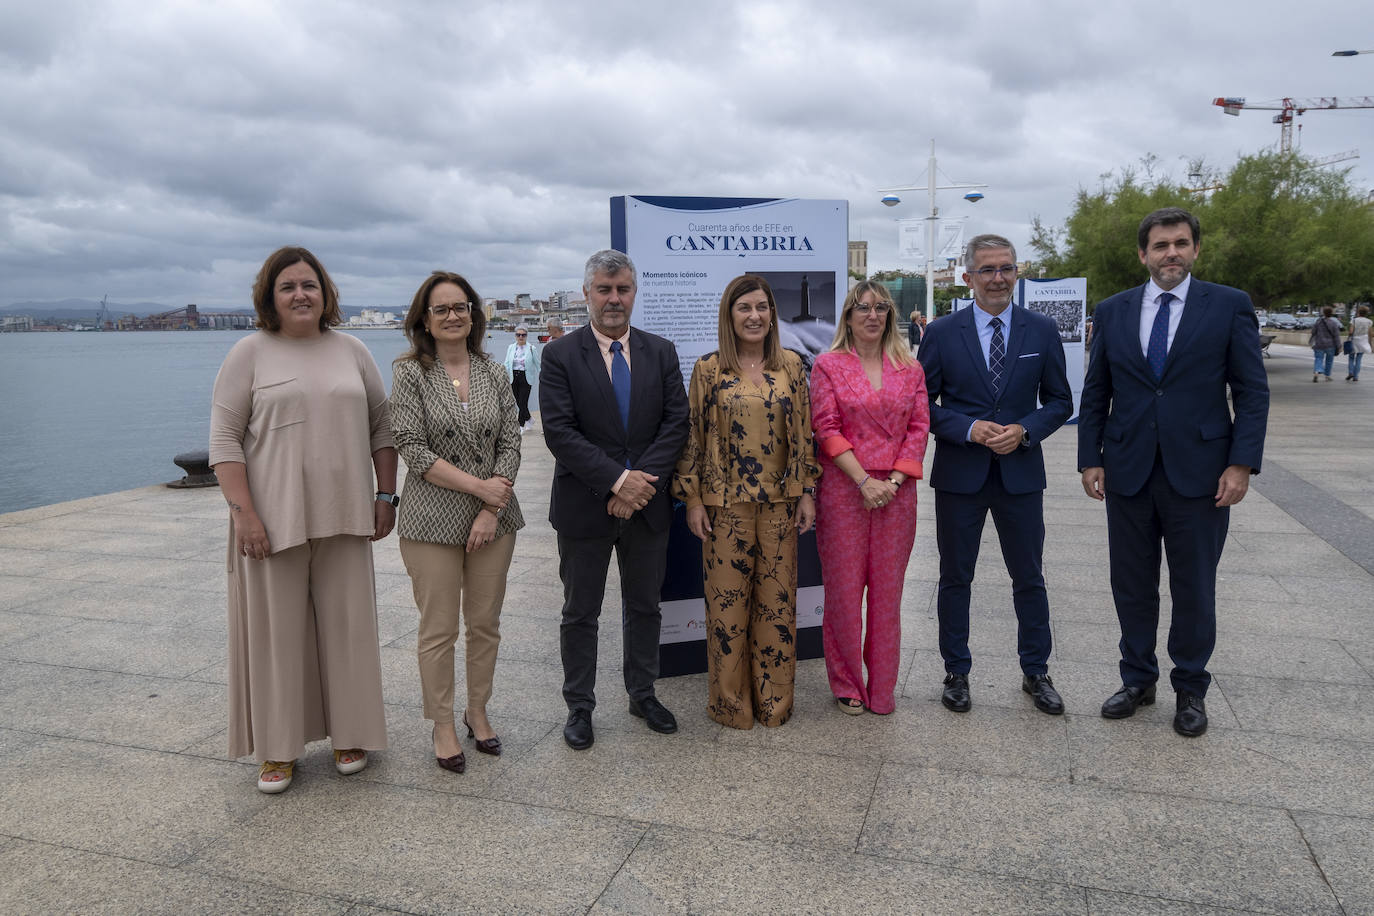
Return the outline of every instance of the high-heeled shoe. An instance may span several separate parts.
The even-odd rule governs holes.
[[[501,756],[501,742],[498,735],[491,738],[483,740],[477,740],[475,743],[478,751],[490,755],[497,756]],[[475,738],[475,734],[472,727],[469,723],[465,712],[463,717],[463,721],[468,730],[468,738]]]
[[[461,774],[465,772],[466,761],[464,752],[461,750],[455,755],[448,757],[440,757],[435,749],[435,756],[437,765],[441,768],[454,773]],[[434,743],[434,735],[437,730],[437,724],[432,732],[432,743]]]

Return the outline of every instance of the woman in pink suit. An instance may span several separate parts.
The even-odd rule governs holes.
[[[867,709],[882,716],[893,712],[899,664],[901,600],[904,576],[916,532],[917,487],[903,483],[920,477],[930,424],[924,372],[897,332],[896,312],[887,289],[875,281],[859,283],[846,298],[831,350],[816,358],[811,379],[814,434],[823,468],[818,490],[817,539],[824,580],[823,644],[830,685],[841,711],[857,715]],[[866,587],[868,608],[866,628],[862,609]]]

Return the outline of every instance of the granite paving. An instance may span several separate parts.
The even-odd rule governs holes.
[[[417,613],[394,536],[375,544],[380,645],[390,746],[354,777],[335,774],[326,742],[309,746],[290,791],[274,797],[256,792],[254,761],[226,759],[224,509],[219,491],[143,488],[0,515],[0,911],[7,913],[717,913],[760,912],[1175,914],[1374,912],[1374,485],[1374,383],[1312,383],[1308,350],[1276,343],[1265,363],[1274,395],[1264,469],[1233,516],[1218,583],[1218,638],[1206,736],[1185,740],[1170,729],[1174,695],[1163,680],[1157,703],[1125,721],[1102,720],[1097,709],[1119,682],[1103,510],[1080,489],[1072,425],[1047,440],[1046,563],[1056,647],[1049,666],[1068,706],[1064,717],[1040,715],[1020,688],[1010,590],[993,525],[986,526],[973,595],[973,711],[960,716],[939,705],[942,666],[936,641],[934,501],[923,486],[916,546],[906,572],[898,707],[890,716],[845,716],[834,707],[821,659],[799,663],[794,719],[777,729],[728,730],[706,717],[704,674],[661,680],[657,691],[682,724],[677,735],[655,735],[627,711],[619,670],[618,583],[612,569],[606,598],[593,749],[575,753],[563,743],[556,539],[546,520],[552,462],[538,427],[525,435],[518,491],[527,519],[510,573],[491,716],[505,744],[502,757],[479,755],[468,741],[468,772],[455,776],[434,766],[414,665]],[[1160,647],[1170,619],[1166,569]]]

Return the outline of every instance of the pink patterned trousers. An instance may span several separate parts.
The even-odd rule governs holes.
[[[864,510],[861,493],[833,463],[822,458],[824,471],[819,485],[816,530],[824,584],[823,645],[830,687],[836,697],[857,698],[872,712],[885,715],[894,711],[901,645],[900,612],[904,578],[916,531],[918,479],[905,480],[893,502],[880,509]],[[867,588],[867,619],[862,611]],[[864,665],[869,675],[865,684]]]

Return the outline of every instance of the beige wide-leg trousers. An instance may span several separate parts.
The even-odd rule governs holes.
[[[425,717],[436,722],[454,721],[454,651],[460,628],[460,616],[466,619],[465,647],[467,706],[483,710],[491,696],[499,639],[499,618],[515,544],[513,532],[470,554],[462,545],[447,545],[400,538],[401,555],[412,581],[413,592],[420,615],[417,650]]]
[[[383,706],[371,541],[363,536],[344,535],[315,539],[260,560],[246,559],[236,553],[231,525],[228,554],[230,757],[254,755],[257,760],[291,761],[302,755],[306,743],[330,737],[336,749],[380,750],[388,746]]]

